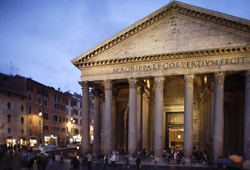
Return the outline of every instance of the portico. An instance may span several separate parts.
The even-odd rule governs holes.
[[[250,41],[250,21],[203,9],[174,1],[127,28],[73,60],[73,64],[81,70],[81,82],[83,89],[83,131],[82,152],[90,150],[88,135],[88,105],[87,101],[88,93],[86,89],[90,86],[99,92],[95,92],[95,113],[94,128],[95,135],[94,150],[109,154],[113,148],[120,151],[126,148],[130,155],[143,148],[149,153],[153,153],[161,157],[163,149],[172,148],[178,148],[183,150],[186,161],[190,161],[190,157],[194,149],[208,152],[215,157],[222,156],[228,152],[236,152],[244,155],[246,162],[250,160],[249,151],[250,141],[248,136],[250,119],[249,98]],[[101,92],[104,102],[100,103]],[[102,115],[102,120],[98,119],[97,115]],[[102,105],[103,113],[98,105]],[[103,134],[103,140],[101,140],[100,134]],[[103,148],[98,147],[102,143]],[[229,144],[227,140],[233,141]]]

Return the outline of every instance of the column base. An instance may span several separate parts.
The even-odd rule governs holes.
[[[243,168],[248,169],[250,169],[250,160],[244,160],[243,164]]]
[[[191,158],[184,158],[185,165],[191,165],[192,163]]]

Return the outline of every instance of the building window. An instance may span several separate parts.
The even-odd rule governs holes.
[[[27,90],[29,91],[33,91],[33,85],[31,84],[27,84]]]
[[[21,122],[23,125],[24,121],[24,117],[21,117]]]
[[[44,127],[43,125],[44,131],[49,131],[49,129],[48,125],[44,125]]]
[[[57,127],[57,132],[60,132],[60,127]]]
[[[55,102],[54,104],[54,109],[58,108],[57,107],[57,104]]]
[[[29,119],[29,124],[32,125],[32,119]]]
[[[56,115],[54,115],[53,119],[55,122],[59,122],[59,117]]]
[[[24,129],[21,129],[21,134],[24,134]]]
[[[56,101],[57,97],[56,93],[55,95],[54,93],[54,101]]]
[[[48,100],[44,99],[44,105],[47,106],[47,101]]]
[[[8,128],[8,133],[11,133],[11,128]]]
[[[78,129],[74,129],[74,133],[77,134],[79,134],[79,130]]]
[[[41,98],[38,98],[38,103],[41,104]]]
[[[75,124],[78,124],[78,119],[73,119],[75,120]]]
[[[48,113],[43,113],[43,118],[46,120],[48,120]]]
[[[63,122],[65,122],[65,118],[63,116]]]
[[[31,106],[29,106],[29,114],[31,114],[32,110]]]
[[[66,118],[66,123],[68,123],[68,118]]]
[[[41,124],[41,120],[39,120],[39,126],[41,126],[42,122]]]
[[[41,129],[39,129],[39,137],[41,137]]]
[[[21,104],[21,110],[23,113],[24,108],[23,104],[22,106]]]
[[[56,127],[54,125],[53,130],[55,133],[56,131]]]
[[[10,109],[11,109],[11,103],[9,101],[7,104],[7,108]]]
[[[32,97],[30,93],[28,97],[29,101],[33,100],[32,99]]]
[[[29,129],[29,134],[31,137],[32,133],[32,129]]]
[[[80,125],[82,125],[82,120],[80,120]]]
[[[37,94],[41,94],[41,88],[37,87]]]
[[[65,132],[65,128],[62,128],[62,132],[66,133]]]
[[[7,118],[8,122],[11,122],[11,115],[7,115]]]

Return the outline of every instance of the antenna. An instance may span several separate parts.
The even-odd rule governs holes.
[[[10,75],[12,75],[12,61],[10,59]]]

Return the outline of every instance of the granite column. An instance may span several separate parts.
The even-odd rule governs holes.
[[[191,163],[191,157],[193,149],[193,81],[194,75],[184,75],[185,84],[185,88],[184,107],[184,155],[185,161],[187,164]]]
[[[89,85],[87,81],[82,81],[84,82],[80,82],[80,83],[82,87],[82,135],[81,150],[83,154],[90,151],[90,147],[89,142],[90,144],[89,127]]]
[[[129,123],[128,132],[129,130],[128,139],[128,149],[129,155],[131,155],[136,152],[136,144],[137,126],[137,91],[137,80],[132,78],[133,79],[129,79]]]
[[[248,166],[249,168],[250,164],[250,71],[247,71],[245,75],[245,104],[244,123],[244,165]]]
[[[154,122],[155,128],[154,145],[154,152],[156,156],[162,156],[163,146],[163,93],[164,77],[155,77],[155,124]]]
[[[113,89],[111,80],[107,80],[104,82],[105,94],[105,109],[103,117],[104,118],[103,131],[103,150],[104,154],[110,154],[110,153],[112,150],[112,103],[113,105],[112,98],[112,89]]]
[[[214,94],[214,122],[213,141],[213,153],[215,158],[218,158],[219,156],[223,156],[223,144],[224,126],[224,82],[225,74],[220,72],[221,73],[215,73],[215,77]]]
[[[94,153],[98,153],[100,152],[101,140],[101,121],[100,117],[101,119],[100,110],[100,94],[98,90],[96,89],[93,90],[94,96],[94,136],[93,151]]]

